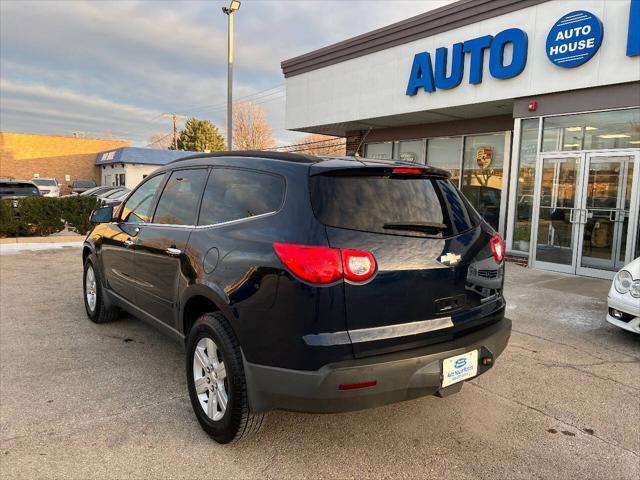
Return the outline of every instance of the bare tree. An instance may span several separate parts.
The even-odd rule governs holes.
[[[155,149],[170,149],[173,144],[173,137],[171,133],[168,134],[164,133],[154,133],[149,139],[149,147]]]
[[[259,150],[273,147],[275,143],[273,135],[273,130],[266,118],[266,113],[262,107],[251,102],[236,102],[233,108],[233,139],[234,147],[239,150]]]
[[[310,134],[306,136],[299,142],[300,146],[300,153],[315,155],[345,155],[346,149],[346,142],[344,138],[330,136],[319,134]]]

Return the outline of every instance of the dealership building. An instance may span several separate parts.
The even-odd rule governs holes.
[[[509,256],[537,268],[581,275],[609,278],[626,263],[640,255],[640,0],[464,0],[283,62],[282,69],[286,79],[286,128],[346,137],[348,151],[375,159],[399,159],[446,169],[483,217],[505,236]]]

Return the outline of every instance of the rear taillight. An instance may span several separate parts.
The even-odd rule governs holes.
[[[368,280],[375,272],[376,265],[374,257],[370,252],[353,250],[341,250],[344,275],[344,279],[354,282],[360,282]]]
[[[490,241],[492,251],[494,258],[497,263],[501,263],[505,257],[505,244],[503,238],[498,232]]]
[[[327,247],[308,246],[280,243],[274,243],[274,250],[283,263],[290,269],[292,273],[302,279],[311,283],[322,284],[327,284],[332,283],[342,278],[342,264],[339,250]]]
[[[342,250],[336,248],[279,243],[274,243],[274,250],[286,267],[296,276],[310,283],[319,284],[331,284],[343,278],[352,282],[363,282],[369,279],[374,275],[376,268],[375,258],[370,252],[353,250]]]

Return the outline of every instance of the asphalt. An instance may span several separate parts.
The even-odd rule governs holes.
[[[518,478],[640,479],[640,337],[607,324],[604,319],[609,282],[558,275],[508,265],[506,292],[508,315],[515,325],[509,346],[492,370],[465,385],[460,393],[444,399],[429,397],[366,411],[334,415],[318,415],[270,412],[259,435],[225,447],[215,444],[200,430],[187,399],[182,348],[146,325],[128,316],[108,325],[94,325],[86,319],[82,300],[80,251],[76,248],[0,255],[0,475],[4,478],[327,478]]]

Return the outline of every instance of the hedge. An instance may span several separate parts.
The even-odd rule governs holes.
[[[96,197],[88,196],[72,196],[63,198],[41,197],[25,197],[17,200],[17,207],[13,207],[14,200],[4,199],[0,201],[0,236],[14,236],[49,235],[63,230],[65,226],[78,233],[85,234],[90,230],[91,226],[89,219],[91,212],[99,205],[99,201]]]

